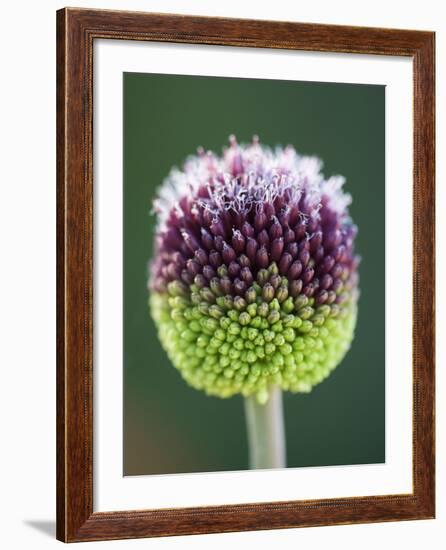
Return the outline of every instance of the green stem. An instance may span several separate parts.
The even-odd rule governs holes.
[[[250,469],[282,468],[286,467],[286,452],[282,396],[281,388],[274,386],[269,389],[269,400],[264,404],[260,404],[255,395],[251,396],[245,398],[245,412],[248,436],[250,463]]]

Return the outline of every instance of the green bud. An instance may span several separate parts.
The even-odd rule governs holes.
[[[210,288],[212,292],[215,296],[222,296],[223,294],[219,279],[216,277],[215,277],[211,279],[210,284]]]
[[[257,281],[259,285],[263,286],[268,282],[269,278],[269,274],[267,270],[265,269],[260,269],[257,274]]]
[[[312,321],[306,320],[302,322],[302,324],[299,329],[301,332],[306,333],[312,330],[313,326],[311,322]]]
[[[211,305],[209,309],[209,314],[213,317],[217,319],[218,319],[224,315],[224,311],[217,305],[213,304],[215,305]]]
[[[270,283],[266,283],[263,288],[262,291],[262,297],[266,302],[270,302],[274,297],[275,292],[273,287]]]
[[[242,312],[239,317],[239,323],[242,325],[248,325],[251,320],[251,319],[250,315],[246,312]]]
[[[306,320],[310,318],[314,313],[314,309],[309,306],[308,306],[299,310],[298,313],[299,317],[303,320]]]
[[[257,329],[260,328],[261,328],[262,322],[262,318],[258,316],[257,316],[253,318],[251,322],[251,326]]]
[[[253,303],[250,303],[247,308],[247,312],[252,316],[250,317],[255,317],[257,313],[257,304]]]
[[[215,330],[214,335],[215,338],[220,341],[224,341],[226,338],[226,334],[227,334],[225,330],[218,328],[219,329]]]
[[[211,289],[207,287],[200,289],[200,298],[210,303],[216,302],[215,301],[215,296]]]
[[[282,310],[286,312],[287,313],[291,313],[294,309],[294,303],[292,297],[288,297],[282,304]]]
[[[276,290],[276,297],[279,302],[282,303],[288,298],[288,289],[282,286]]]
[[[296,310],[299,310],[304,307],[308,305],[308,297],[302,294],[295,299],[294,304]]]
[[[239,311],[245,310],[247,305],[245,299],[240,296],[236,296],[234,299],[234,307]]]
[[[209,309],[209,304],[208,304],[205,302],[200,302],[197,306],[198,309],[201,314],[205,316],[208,315]]]
[[[176,321],[180,321],[184,319],[184,316],[181,309],[172,309],[171,312],[171,316],[172,320]]]
[[[257,330],[254,328],[249,328],[247,332],[247,336],[248,340],[252,341],[255,340],[258,334],[258,330]]]
[[[210,318],[211,317],[207,318],[203,318],[201,323],[203,327],[207,330],[211,332],[215,332],[218,328],[219,324],[216,319]]]
[[[244,349],[244,343],[243,339],[239,338],[234,341],[233,346],[236,349],[240,351]]]
[[[231,310],[227,312],[227,314],[228,318],[232,321],[238,321],[239,314],[238,311],[234,310]]]
[[[257,297],[257,293],[253,286],[251,286],[245,293],[245,298],[247,302],[251,304],[255,301]]]
[[[280,346],[284,344],[285,342],[284,336],[281,334],[276,334],[273,341],[276,346]]]
[[[176,280],[177,281],[172,281],[167,285],[168,291],[171,296],[187,296],[188,290],[188,289],[184,283],[180,281]]]
[[[273,324],[279,321],[280,319],[280,313],[276,310],[272,310],[274,311],[271,311],[267,318],[269,323]]]
[[[327,317],[330,313],[331,309],[329,305],[322,305],[317,308],[317,313],[325,317]]]
[[[267,355],[271,355],[275,351],[276,347],[273,343],[269,342],[265,345],[264,350]]]
[[[277,275],[279,272],[278,267],[276,263],[277,262],[272,262],[269,267],[268,269],[269,275]]]

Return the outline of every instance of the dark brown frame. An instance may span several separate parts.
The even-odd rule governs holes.
[[[57,12],[57,538],[65,542],[266,529],[433,518],[435,504],[434,465],[434,36],[431,32],[199,17],[67,8]],[[93,153],[92,144],[93,42],[97,38],[236,46],[406,56],[413,58],[414,128],[413,236],[414,295],[413,302],[413,493],[409,494],[172,509],[111,512],[93,512],[93,397],[92,388],[93,366],[93,227]]]

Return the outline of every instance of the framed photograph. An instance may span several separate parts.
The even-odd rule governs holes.
[[[57,13],[57,538],[67,542],[434,518],[434,451],[434,32],[414,31],[64,8]]]

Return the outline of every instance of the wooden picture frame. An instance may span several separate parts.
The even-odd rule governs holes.
[[[223,532],[433,518],[435,506],[434,435],[434,39],[432,32],[231,19],[67,8],[57,11],[57,539],[67,542]],[[168,42],[328,52],[340,52],[410,57],[413,62],[413,128],[413,207],[413,493],[407,494],[201,507],[174,509],[123,510],[119,512],[93,512],[93,505],[93,237],[93,42],[100,39]]]

